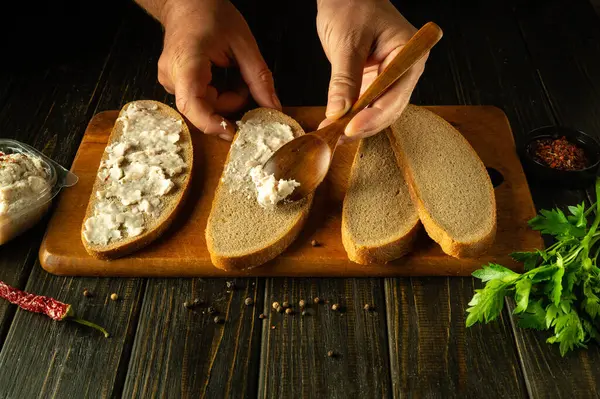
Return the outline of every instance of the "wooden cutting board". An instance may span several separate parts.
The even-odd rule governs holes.
[[[527,227],[527,221],[536,214],[525,176],[516,152],[511,130],[505,114],[499,108],[484,106],[439,106],[427,107],[453,124],[468,140],[478,153],[487,167],[499,171],[504,180],[495,190],[497,203],[498,227],[496,242],[488,254],[479,258],[459,260],[446,255],[424,234],[413,253],[388,265],[362,266],[349,261],[342,244],[340,228],[342,203],[349,173],[357,143],[343,145],[337,149],[329,176],[316,193],[311,215],[300,236],[286,251],[272,262],[249,271],[224,272],[212,266],[206,246],[204,232],[215,189],[221,174],[230,143],[192,131],[195,154],[195,175],[192,181],[193,188],[183,211],[168,232],[152,245],[131,256],[111,261],[103,261],[92,258],[85,251],[80,238],[80,229],[99,163],[118,111],[107,111],[95,115],[88,126],[71,169],[80,179],[77,185],[61,193],[39,252],[42,267],[52,274],[80,276],[135,276],[154,277],[283,276],[330,277],[354,276],[358,277],[379,276],[466,276],[483,264],[493,261],[519,271],[519,265],[511,260],[508,254],[514,251],[524,251],[543,247],[543,242],[540,235]],[[306,131],[314,130],[324,115],[324,107],[296,107],[283,110],[297,120]],[[311,246],[312,239],[322,244],[316,247]]]

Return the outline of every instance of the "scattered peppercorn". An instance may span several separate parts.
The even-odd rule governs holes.
[[[299,302],[299,306],[300,308],[304,308],[305,306],[305,302],[304,300],[300,300]]]
[[[252,298],[251,297],[247,297],[249,298],[246,298],[244,302],[245,304],[245,305],[249,306],[253,304],[254,303]]]
[[[331,350],[327,352],[327,356],[330,357],[334,357],[335,353],[334,355],[334,351]]]
[[[320,303],[320,299],[319,297],[315,297],[313,301],[315,304],[319,304]]]
[[[259,319],[265,319],[266,317],[266,315],[264,314],[260,314],[259,317]]]
[[[84,289],[83,294],[84,297],[90,297],[93,295],[86,289]]]
[[[216,313],[215,307],[214,309],[211,305],[207,310],[209,314],[213,314]]]
[[[277,312],[282,313],[283,313],[284,309],[282,306],[278,306],[277,311]]]
[[[370,311],[371,310],[371,306],[369,304],[365,304],[364,306],[364,310],[366,311]]]
[[[272,307],[273,309],[277,310],[280,306],[278,302],[273,302]]]
[[[282,304],[282,305],[284,309],[289,308],[290,305],[288,301],[284,301]]]
[[[534,155],[535,160],[545,165],[555,169],[571,171],[585,169],[588,165],[588,160],[584,150],[575,144],[570,142],[564,136],[556,139],[545,138],[540,139],[533,143]]]
[[[292,308],[287,308],[285,312],[287,315],[292,315],[293,313],[293,312]]]
[[[318,241],[313,239],[311,242],[311,245],[314,247],[320,246],[320,243]]]
[[[116,293],[112,293],[114,294],[111,294],[110,299],[114,301],[118,300],[119,298],[119,297]]]
[[[340,304],[335,303],[331,306],[331,310],[336,311],[338,311],[340,306],[338,305]]]
[[[219,316],[215,316],[214,319],[213,318],[215,324],[220,324],[222,322],[222,318]]]
[[[193,305],[196,306],[198,306],[202,304],[202,300],[198,299],[200,298],[195,298],[193,301]]]

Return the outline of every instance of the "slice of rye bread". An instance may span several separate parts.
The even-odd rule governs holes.
[[[233,144],[241,137],[239,129],[229,152],[220,182],[216,190],[205,233],[208,248],[212,263],[218,268],[225,270],[234,270],[247,269],[259,266],[277,257],[295,240],[307,219],[313,198],[312,194],[302,200],[290,203],[281,202],[273,208],[263,208],[259,204],[250,181],[248,190],[235,189],[231,191],[225,178],[227,173],[236,173],[232,171],[228,171],[226,167],[230,160],[235,158],[243,149]],[[242,119],[242,123],[252,120],[261,124],[279,122],[290,126],[295,137],[305,134],[303,130],[295,120],[279,111],[263,108],[257,108],[246,113]]]
[[[342,219],[342,241],[350,260],[360,264],[384,264],[401,257],[410,251],[420,228],[418,213],[411,199],[408,187],[399,168],[388,138],[384,131],[368,138],[361,140],[355,155],[343,204]]]
[[[409,185],[411,196],[417,207],[420,219],[429,236],[440,245],[444,252],[456,258],[474,257],[483,253],[493,244],[497,227],[494,189],[484,164],[466,139],[447,121],[425,108],[409,105],[387,133],[399,163]]]
[[[185,121],[177,111],[163,103],[150,100],[139,100],[124,104],[118,117],[121,117],[130,104],[136,103],[142,106],[150,106],[155,105],[159,108],[156,111],[182,121],[182,129],[179,143],[182,147],[180,153],[186,165],[186,169],[181,173],[170,178],[176,186],[169,193],[162,197],[160,214],[159,218],[145,217],[145,231],[140,235],[132,238],[126,237],[105,245],[98,245],[87,242],[83,234],[86,220],[93,215],[96,198],[95,194],[105,183],[97,176],[93,187],[81,230],[81,238],[87,252],[96,258],[108,260],[125,256],[137,251],[148,245],[161,236],[170,225],[185,201],[189,190],[193,167],[193,150],[192,141],[189,129]],[[119,139],[122,134],[123,122],[117,120],[108,139],[107,146]],[[106,151],[102,158],[102,162],[108,158]]]

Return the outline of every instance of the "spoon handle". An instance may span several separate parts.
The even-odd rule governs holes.
[[[443,33],[440,27],[436,24],[432,22],[428,22],[405,44],[395,57],[359,98],[344,117],[344,119],[348,118],[348,121],[378,98],[393,84],[403,75],[418,61],[429,52],[442,37]]]

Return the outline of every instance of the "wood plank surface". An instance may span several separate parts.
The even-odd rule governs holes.
[[[380,279],[289,279],[273,278],[267,280],[265,311],[268,321],[263,327],[263,343],[259,397],[270,398],[314,397],[343,398],[351,397],[374,398],[391,397],[391,390],[385,314],[385,300]],[[273,309],[273,302],[289,302],[293,314],[280,313]],[[306,304],[303,316],[299,303],[303,299]],[[363,308],[367,303],[373,308],[367,311]],[[334,303],[340,307],[336,312],[333,307]],[[313,303],[315,298],[321,299],[318,304]]]
[[[535,12],[525,4],[513,2],[515,16],[532,59],[536,67],[558,123],[585,131],[600,139],[600,118],[597,112],[597,105],[600,100],[600,20],[587,2],[578,0],[570,2],[554,1],[535,3]],[[600,346],[592,342],[587,350],[574,351],[562,358],[556,345],[546,344],[548,333],[525,331],[515,327],[516,342],[519,349],[529,391],[532,397],[577,398],[598,398],[598,383],[600,372],[594,365],[600,362]],[[558,206],[564,208],[586,199],[585,194],[578,192],[555,200]],[[509,309],[515,309],[512,301]]]
[[[501,318],[493,324],[469,329],[465,328],[465,309],[473,294],[473,278],[419,278],[385,279],[385,286],[393,393],[394,397],[463,398],[515,398],[528,396],[518,360],[509,313],[504,311]],[[394,3],[412,23],[419,26],[430,20],[436,21],[444,31],[444,37],[432,51],[425,71],[413,94],[413,102],[419,104],[466,104],[493,105],[501,108],[508,116],[517,143],[528,128],[536,126],[529,121],[534,115],[546,114],[543,94],[537,90],[534,70],[521,65],[513,65],[513,60],[522,58],[523,45],[516,26],[506,24],[506,14],[497,2],[473,3],[425,1]],[[491,41],[490,31],[506,39],[501,43]],[[464,13],[464,7],[469,7],[469,13]]]
[[[258,362],[260,354],[260,333],[267,320],[258,319],[264,308],[264,283],[255,278],[234,280],[216,279],[207,280],[197,279],[164,279],[152,281],[147,288],[135,343],[124,388],[123,397],[130,398],[164,397],[255,397],[258,379]],[[184,306],[185,302],[192,303],[197,298],[202,303],[189,309]],[[234,288],[227,288],[230,282],[234,282]],[[246,305],[247,298],[252,299],[252,304]],[[220,317],[219,323],[215,323],[214,317]]]
[[[48,43],[64,39],[65,30],[59,28],[49,30],[51,19],[58,26],[63,26],[71,18],[77,21],[78,10],[73,9],[69,17],[57,9],[47,9],[44,15],[29,15],[25,24],[20,17],[26,15],[24,4],[16,5],[16,19],[7,18],[0,28],[0,33],[4,37],[22,34],[22,29],[27,26],[28,34],[37,36],[39,40],[30,42],[6,40],[3,50],[8,56],[0,65],[0,137],[16,139],[31,145],[69,168],[87,121],[93,115],[88,107],[89,98],[93,95],[97,83],[102,77],[103,66],[113,40],[120,17],[102,12],[97,15],[101,20],[89,19],[87,26],[93,32],[86,37],[66,39],[65,44],[71,45],[71,51],[77,51],[92,44],[96,50],[85,58],[71,60],[61,58],[65,49],[61,45],[53,51],[48,51]],[[36,259],[40,243],[48,221],[47,216],[29,231],[0,247],[0,280],[20,288],[24,288]],[[4,301],[0,301],[0,349],[17,308]],[[73,87],[77,87],[77,94],[73,94]],[[109,7],[114,0],[106,2]],[[67,109],[69,117],[64,116]],[[38,55],[35,60],[32,54]]]
[[[506,181],[495,189],[498,219],[498,227],[494,246],[485,254],[476,258],[455,259],[444,254],[438,246],[424,236],[414,252],[387,265],[364,266],[349,262],[341,240],[341,209],[349,173],[356,148],[356,142],[338,148],[326,180],[318,190],[309,220],[300,235],[288,249],[269,264],[249,270],[224,271],[213,266],[206,245],[204,233],[213,198],[229,148],[228,142],[193,131],[192,135],[195,154],[195,176],[191,191],[180,217],[163,237],[135,254],[112,261],[98,260],[88,255],[81,242],[81,225],[100,159],[118,112],[96,114],[90,123],[71,169],[79,178],[79,183],[63,192],[40,250],[40,259],[45,269],[54,274],[84,276],[200,276],[298,276],[315,277],[419,275],[468,275],[483,263],[494,262],[517,266],[508,256],[510,252],[537,249],[542,245],[539,234],[527,228],[526,222],[535,215],[535,210],[522,168],[515,150],[510,127],[504,114],[500,110],[490,107],[460,107],[447,106],[430,108],[454,125],[467,139],[479,154],[485,165],[499,171]],[[283,111],[299,121],[306,131],[313,131],[324,116],[323,107],[289,107]],[[323,244],[317,247],[310,245],[313,239]]]

